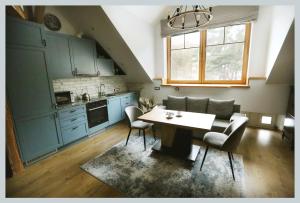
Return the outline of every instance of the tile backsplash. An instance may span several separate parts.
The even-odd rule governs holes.
[[[80,77],[68,79],[59,79],[53,80],[53,84],[54,92],[65,91],[71,91],[73,92],[75,97],[80,97],[80,95],[86,92],[89,93],[91,98],[96,97],[98,96],[99,88],[100,84],[104,84],[105,86],[104,90],[106,94],[115,92],[114,91],[114,89],[119,88],[119,92],[123,92],[127,91],[127,87],[125,82],[122,76],[108,76],[104,77]]]

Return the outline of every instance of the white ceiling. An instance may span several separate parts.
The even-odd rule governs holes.
[[[132,6],[117,6],[121,9],[123,9],[146,22],[150,24],[155,24],[160,22],[160,20],[167,17],[168,13],[171,10],[173,10],[174,6],[165,6],[161,5],[157,6],[151,6],[147,5],[145,6],[136,5]]]

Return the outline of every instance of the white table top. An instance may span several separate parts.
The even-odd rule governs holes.
[[[156,108],[151,111],[137,118],[140,120],[147,122],[165,124],[183,127],[199,129],[211,130],[211,128],[215,118],[215,115],[211,114],[199,113],[180,111],[182,116],[180,117],[176,117],[178,111],[167,110]],[[167,117],[166,112],[170,112],[174,113],[173,117],[174,118],[170,119],[165,118]]]

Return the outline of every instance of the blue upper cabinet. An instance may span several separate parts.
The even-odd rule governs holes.
[[[96,44],[94,41],[86,39],[82,39],[74,37],[70,37],[69,43],[71,54],[72,69],[78,74],[91,75],[95,75],[97,74],[97,70],[95,65],[96,51]]]
[[[37,47],[41,48],[46,46],[46,43],[44,34],[44,30],[43,26],[38,24],[26,21],[24,21],[10,17],[7,17],[6,24],[6,33],[10,33],[6,35],[6,43],[10,45],[15,45],[26,46]]]
[[[73,77],[72,73],[72,69],[70,53],[69,46],[69,36],[67,35],[51,32],[47,32],[46,34],[47,46],[47,55],[48,73],[51,79],[67,78],[71,78]]]
[[[112,60],[111,59],[101,58],[101,57],[96,59],[96,65],[99,72],[100,76],[111,76],[115,75],[114,66],[114,64]]]
[[[46,114],[53,111],[53,104],[55,103],[52,98],[48,81],[46,67],[46,53],[44,49],[39,49],[28,47],[23,47],[19,48],[13,47],[6,47],[6,76],[7,92],[12,108],[13,114],[15,119],[17,119],[29,116],[34,115]]]

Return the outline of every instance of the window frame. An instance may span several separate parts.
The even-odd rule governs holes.
[[[199,75],[198,80],[171,80],[171,38],[169,35],[166,40],[167,42],[167,83],[170,84],[246,84],[247,82],[247,73],[248,69],[249,51],[250,43],[251,27],[251,23],[244,23],[245,27],[245,34],[244,45],[243,56],[242,75],[241,80],[205,80],[205,76],[206,56],[206,38],[207,32],[206,30],[200,31],[200,37],[199,58]],[[226,27],[233,26],[235,25],[230,25],[228,26],[224,26],[224,30],[225,28]],[[240,24],[234,24],[237,25],[242,25]],[[237,43],[242,43],[240,42],[234,42]]]

